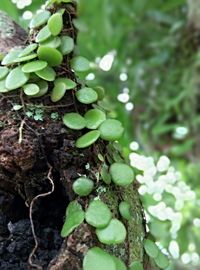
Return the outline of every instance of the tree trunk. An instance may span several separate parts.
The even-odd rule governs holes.
[[[189,25],[192,25],[194,29],[200,29],[200,19],[199,21],[200,15],[200,2],[197,0],[188,0],[188,19]]]
[[[91,147],[81,150],[75,147],[75,140],[82,135],[82,131],[75,132],[63,126],[60,118],[67,112],[79,111],[83,115],[89,107],[81,104],[74,99],[74,93],[77,89],[72,92],[68,92],[60,102],[53,104],[47,95],[39,99],[29,99],[17,92],[11,92],[0,97],[0,191],[0,255],[0,269],[49,269],[54,270],[59,269],[75,270],[82,269],[82,260],[88,249],[94,246],[102,247],[124,261],[128,267],[135,260],[142,261],[145,269],[149,269],[144,259],[143,242],[145,235],[145,223],[142,208],[137,190],[137,184],[124,188],[112,185],[106,186],[98,179],[102,164],[98,157],[99,152],[106,160],[109,156],[108,144],[100,140]],[[88,197],[78,198],[79,203],[86,209],[89,199],[99,196],[110,208],[115,216],[120,219],[117,209],[120,201],[125,200],[131,204],[132,219],[128,221],[122,220],[127,229],[128,235],[125,243],[113,246],[105,246],[99,243],[94,233],[94,229],[85,222],[81,225],[68,237],[62,240],[60,235],[66,208],[69,202],[77,198],[72,190],[72,184],[79,175],[86,175],[97,182],[94,192]],[[14,46],[24,45],[26,40],[25,32],[3,15],[1,16],[0,51],[4,53]],[[76,40],[76,30],[71,22],[76,15],[75,5],[65,4],[64,31]],[[70,60],[73,55],[71,54],[66,57],[63,65],[57,69],[57,74],[61,74],[77,82],[77,78],[70,67]],[[22,105],[22,110],[14,110],[14,105]],[[55,113],[60,116],[57,121],[51,118]],[[34,41],[35,33],[32,33],[29,40]],[[28,117],[26,113],[32,113],[33,117]],[[82,86],[78,82],[78,89]],[[40,121],[36,119],[40,114]]]

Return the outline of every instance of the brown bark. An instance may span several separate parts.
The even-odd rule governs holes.
[[[2,96],[0,100],[0,119],[2,126],[0,129],[0,189],[16,196],[20,195],[29,207],[34,197],[42,193],[48,192],[52,189],[49,181],[50,177],[54,183],[55,189],[54,193],[47,198],[39,199],[34,209],[34,220],[41,220],[39,216],[46,217],[45,200],[58,207],[60,204],[59,221],[64,217],[65,209],[68,202],[76,198],[72,190],[72,184],[79,174],[85,174],[96,182],[96,188],[92,195],[88,198],[79,200],[83,207],[86,208],[90,199],[96,196],[98,196],[109,205],[116,217],[120,218],[117,210],[119,202],[123,200],[130,202],[133,219],[129,222],[123,221],[125,223],[128,233],[127,241],[123,244],[112,247],[108,246],[104,246],[98,242],[93,230],[89,225],[85,223],[78,227],[68,238],[64,239],[61,249],[48,265],[43,268],[34,266],[39,269],[64,270],[75,270],[82,269],[82,261],[87,249],[93,246],[100,246],[117,256],[121,258],[129,265],[133,260],[139,260],[144,262],[143,241],[145,234],[143,212],[136,185],[123,189],[112,185],[108,187],[103,186],[101,181],[97,181],[97,175],[100,171],[102,163],[97,159],[97,154],[100,153],[107,159],[109,154],[108,153],[107,145],[102,141],[84,150],[80,150],[75,147],[75,141],[82,133],[82,131],[76,132],[63,127],[61,120],[53,121],[51,118],[51,113],[57,113],[61,116],[67,112],[79,111],[83,114],[87,110],[87,106],[83,106],[74,99],[74,92],[69,92],[60,102],[55,105],[51,103],[48,95],[41,99],[30,100],[20,94],[11,92],[12,94]],[[16,45],[23,45],[26,40],[26,35],[18,26],[11,24],[13,36],[8,39],[1,33],[0,46],[0,50],[3,52]],[[67,5],[66,10],[64,31],[76,39],[76,31],[73,26],[72,21],[76,13],[74,5]],[[57,73],[77,81],[75,75],[70,68],[71,54],[64,59],[64,64],[57,71]],[[26,112],[29,111],[31,106],[42,109],[43,121],[36,121],[27,117]],[[17,111],[13,111],[13,104],[22,104],[23,110]],[[55,220],[54,208],[48,217],[51,222]],[[22,136],[22,142],[19,144],[19,136]],[[90,167],[90,171],[85,167],[88,163]],[[34,33],[30,38],[34,40]],[[146,264],[145,269],[149,269]],[[34,269],[33,265],[29,268]],[[15,211],[21,211],[19,208]],[[52,239],[46,241],[52,242]]]
[[[8,52],[11,49],[18,46],[24,45],[25,42],[27,38],[27,33],[19,26],[8,17],[4,12],[0,11],[0,53],[4,54]]]

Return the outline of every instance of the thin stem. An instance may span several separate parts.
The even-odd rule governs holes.
[[[53,193],[55,188],[54,183],[51,177],[53,167],[48,163],[49,170],[48,173],[47,178],[49,181],[51,185],[51,190],[48,192],[40,194],[34,197],[32,201],[31,202],[29,210],[29,218],[30,220],[33,237],[34,237],[35,245],[29,256],[28,262],[30,266],[35,268],[39,270],[41,270],[43,269],[42,266],[39,265],[34,263],[33,261],[33,257],[39,245],[38,242],[37,236],[35,230],[33,219],[33,208],[35,203],[39,198],[43,198]]]

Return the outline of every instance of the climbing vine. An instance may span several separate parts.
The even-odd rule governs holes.
[[[31,106],[31,99],[40,99],[48,94],[56,109],[56,103],[62,100],[69,90],[75,100],[84,106],[88,106],[86,111],[83,115],[76,110],[60,116],[54,113],[51,114],[51,119],[55,121],[61,117],[63,125],[75,132],[79,130],[87,131],[75,141],[76,148],[87,148],[94,144],[100,139],[104,141],[109,154],[107,160],[99,153],[98,158],[101,163],[100,177],[97,181],[102,181],[105,186],[110,185],[114,185],[124,188],[134,183],[134,173],[132,168],[125,162],[119,149],[119,145],[116,141],[122,137],[124,129],[120,121],[108,118],[106,112],[97,102],[103,99],[104,93],[104,89],[99,86],[91,88],[71,76],[71,69],[78,76],[90,69],[90,64],[88,60],[81,56],[77,56],[73,57],[73,52],[75,45],[75,37],[66,32],[63,26],[66,18],[66,12],[65,5],[73,5],[72,0],[52,0],[49,4],[49,10],[44,10],[34,16],[30,23],[30,43],[24,48],[19,48],[11,50],[2,60],[0,70],[0,93],[6,95],[11,92],[19,93],[22,105],[15,105],[14,109],[19,110],[23,109],[27,117],[31,117],[36,121],[42,121],[45,107],[39,105],[35,106]],[[89,204],[84,210],[79,199],[82,197],[90,196],[96,187],[96,183],[86,175],[81,175],[74,182],[72,186],[76,199],[70,202],[66,210],[66,216],[61,233],[62,237],[66,238],[79,226],[85,221],[94,228],[94,231],[99,242],[104,245],[117,245],[125,242],[127,235],[126,222],[133,218],[130,211],[130,204],[124,200],[121,201],[117,210],[121,218],[116,217],[111,211],[106,203],[102,202],[99,197],[89,197]],[[143,263],[139,261],[133,261],[130,265],[126,266],[122,260],[112,255],[102,248],[94,246],[87,251],[83,260],[83,270],[126,270],[128,266],[130,270],[143,270]],[[168,260],[152,240],[146,239],[144,245],[145,250],[148,255],[153,258],[158,266],[163,269],[168,266]],[[23,142],[23,131],[24,121],[22,120],[19,130],[19,143]],[[52,185],[52,193],[54,188],[50,174],[52,169],[49,165],[49,179]],[[33,234],[35,234],[33,223],[32,225]],[[66,73],[70,75],[67,78]],[[27,103],[24,99],[28,99]]]

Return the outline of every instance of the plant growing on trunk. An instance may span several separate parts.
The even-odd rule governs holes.
[[[76,16],[76,4],[69,0],[51,1],[48,9],[34,16],[30,24],[30,35],[28,44],[24,47],[11,50],[2,60],[0,70],[0,92],[2,96],[1,100],[6,118],[1,115],[4,124],[1,133],[1,142],[0,167],[2,171],[2,178],[1,189],[14,193],[20,194],[27,202],[35,245],[29,257],[29,264],[38,269],[43,269],[34,262],[34,256],[38,247],[37,233],[34,226],[33,215],[33,210],[38,200],[53,193],[59,180],[62,184],[66,200],[62,204],[67,204],[66,215],[61,235],[64,239],[62,248],[59,253],[49,265],[47,269],[70,269],[99,270],[144,269],[147,262],[144,255],[143,246],[148,255],[153,258],[160,268],[167,268],[168,260],[150,239],[146,240],[144,218],[132,169],[123,158],[118,141],[123,135],[124,129],[119,120],[107,118],[107,113],[97,101],[103,99],[104,89],[98,86],[91,88],[78,78],[80,74],[86,72],[90,69],[89,61],[82,56],[74,56],[74,49],[76,41],[76,30],[73,24],[73,20]],[[12,148],[11,152],[7,151],[8,145]],[[44,179],[49,181],[44,184]]]

